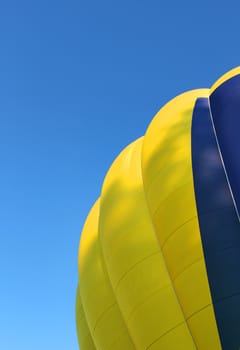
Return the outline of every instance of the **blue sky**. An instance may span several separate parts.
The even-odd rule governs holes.
[[[11,350],[78,350],[75,329],[75,293],[77,282],[77,255],[81,229],[88,211],[99,194],[105,173],[114,159],[125,146],[143,134],[152,118],[161,106],[176,95],[190,89],[208,87],[223,73],[240,64],[240,51],[239,40],[240,26],[239,17],[240,1],[151,1],[86,1],[62,0],[22,1],[2,0],[0,4],[0,157],[1,166],[0,179],[0,276],[0,349]]]

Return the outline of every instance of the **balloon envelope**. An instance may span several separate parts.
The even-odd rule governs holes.
[[[174,98],[159,111],[150,124],[145,135],[125,148],[113,163],[105,178],[100,196],[90,212],[82,232],[79,251],[79,281],[76,310],[77,330],[81,350],[158,350],[195,350],[237,350],[240,346],[240,224],[239,220],[240,204],[240,68],[236,68],[223,76],[209,89],[200,89],[187,92]]]

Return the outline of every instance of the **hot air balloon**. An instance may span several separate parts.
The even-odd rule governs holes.
[[[82,231],[79,252],[79,282],[77,294],[76,317],[78,337],[81,350],[220,350],[240,350],[240,160],[240,67],[225,74],[209,89],[194,90],[179,95],[164,106],[153,119],[144,136],[126,147],[114,161],[105,178],[100,196],[89,213]]]

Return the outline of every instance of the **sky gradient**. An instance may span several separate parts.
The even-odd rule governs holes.
[[[11,350],[78,350],[75,328],[75,295],[77,283],[77,260],[79,239],[82,226],[90,208],[99,195],[104,177],[111,163],[125,146],[145,133],[146,128],[159,108],[176,95],[187,90],[211,86],[220,75],[240,64],[240,48],[239,43],[240,23],[239,18],[240,2],[231,0],[226,3],[215,1],[120,1],[33,1],[9,1],[0,2],[0,145],[1,179],[0,194],[0,272],[1,276],[0,295],[0,349]]]

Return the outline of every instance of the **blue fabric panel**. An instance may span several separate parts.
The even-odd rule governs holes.
[[[226,81],[215,90],[210,97],[210,105],[213,121],[217,136],[218,141],[222,155],[228,177],[238,211],[240,214],[240,75],[237,75]]]

